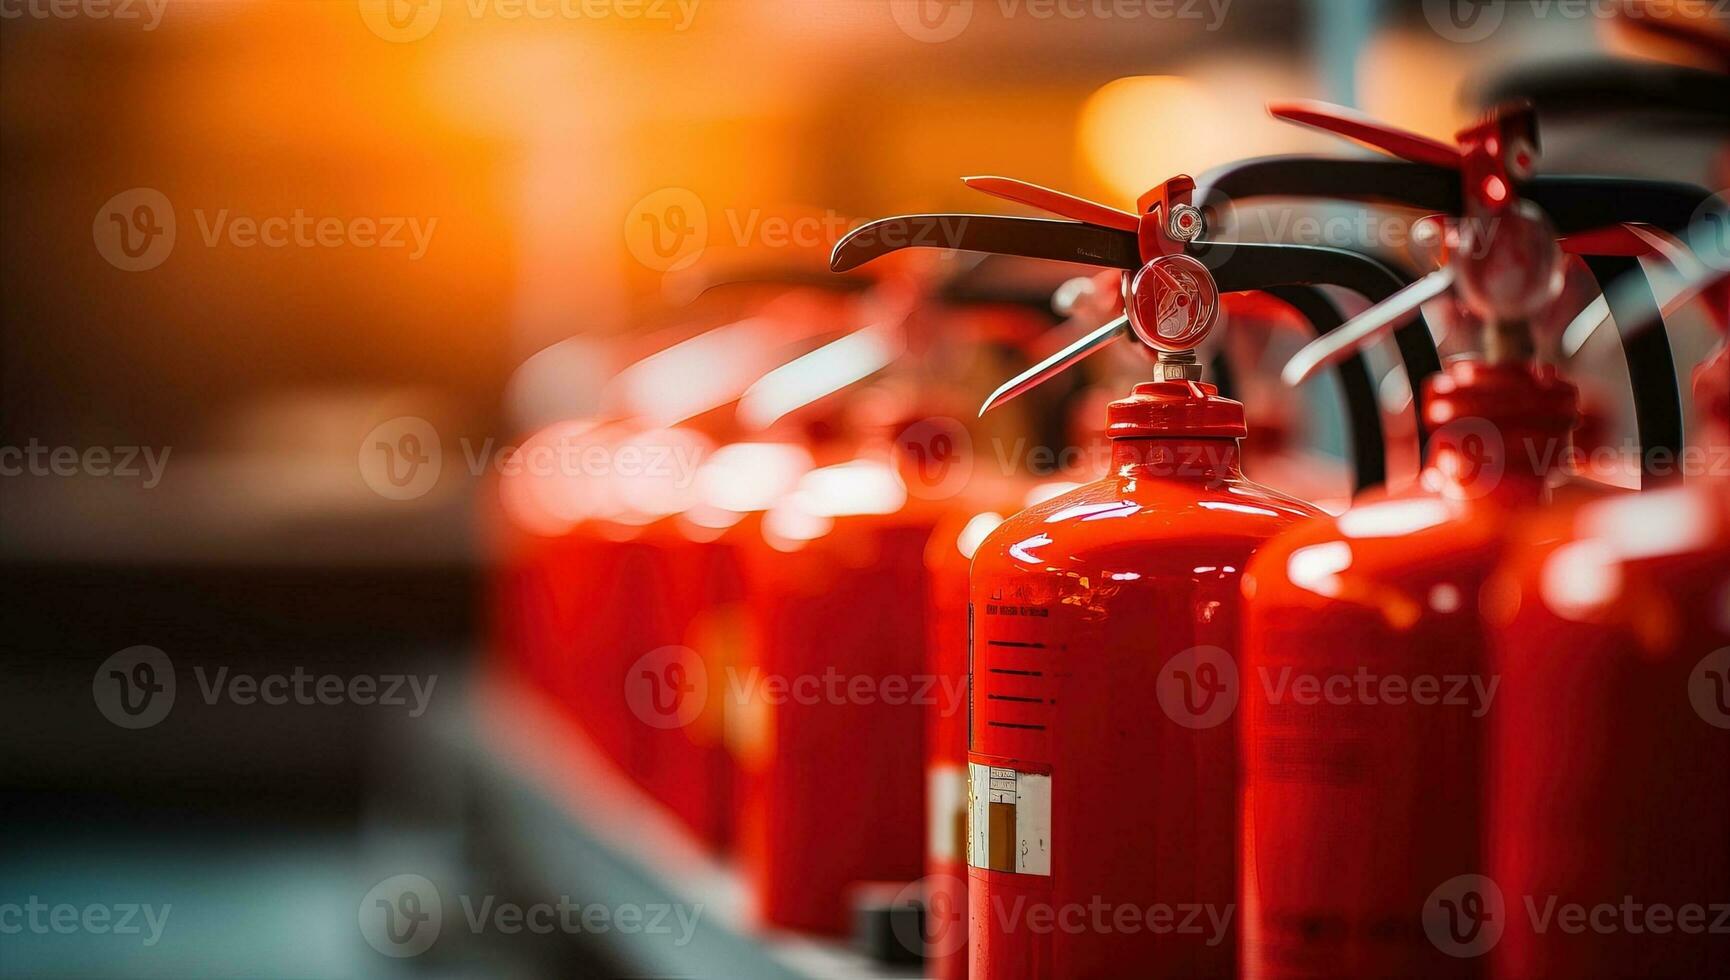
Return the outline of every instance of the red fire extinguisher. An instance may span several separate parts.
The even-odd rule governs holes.
[[[1730,784],[1724,766],[1730,755],[1730,479],[1721,466],[1730,433],[1730,353],[1722,348],[1696,375],[1696,404],[1711,423],[1712,439],[1676,461],[1689,472],[1689,485],[1562,511],[1521,535],[1485,598],[1502,692],[1489,732],[1488,866],[1475,886],[1505,913],[1486,944],[1491,975],[1501,978],[1604,976],[1706,976],[1721,971],[1730,954]],[[1727,312],[1722,292],[1712,295],[1720,318]]]
[[[976,187],[1077,220],[921,215],[868,224],[838,245],[833,267],[842,271],[911,240],[920,226],[958,229],[938,246],[1112,265],[1136,271],[1127,293],[1128,316],[1112,321],[999,389],[986,407],[1019,394],[1129,332],[1159,353],[1155,378],[1111,406],[1112,473],[1007,519],[987,536],[973,557],[969,659],[967,860],[970,976],[1225,976],[1235,969],[1235,678],[1220,657],[1237,632],[1237,580],[1251,551],[1276,531],[1319,510],[1244,479],[1238,445],[1245,433],[1242,406],[1201,381],[1194,347],[1212,326],[1221,293],[1335,283],[1382,299],[1399,287],[1398,277],[1371,259],[1335,249],[1203,243],[1200,215],[1187,201],[1194,181],[1178,176],[1149,194],[1134,215],[999,177],[973,179]]]
[[[749,289],[747,319],[708,329],[640,359],[621,372],[614,386],[628,396],[609,406],[613,421],[571,420],[547,426],[524,441],[500,480],[501,544],[498,607],[504,638],[528,677],[571,714],[593,743],[710,848],[721,848],[731,837],[733,767],[723,739],[723,700],[685,697],[693,678],[717,669],[743,637],[735,526],[752,521],[743,486],[718,506],[705,499],[701,477],[711,462],[726,465],[743,454],[730,442],[717,457],[716,445],[737,434],[731,406],[753,378],[813,344],[812,338],[844,321],[851,300],[844,280],[814,290],[777,282]],[[767,447],[750,467],[757,483],[799,464],[799,446]],[[697,372],[708,382],[698,391],[688,381]]]
[[[926,857],[918,935],[903,943],[923,954],[927,976],[942,980],[964,980],[967,976],[967,717],[965,699],[970,632],[969,572],[974,554],[987,535],[1011,514],[1044,501],[1098,477],[1093,473],[1076,482],[1061,478],[1039,480],[1031,464],[974,479],[934,528],[925,550],[927,584],[927,665],[936,687],[947,696],[927,709],[925,741],[927,812]],[[1121,289],[1116,271],[1063,283],[1051,301],[1052,307],[1069,315],[1065,330],[1092,330],[1118,315],[1121,305]],[[1007,444],[1026,444],[1028,418],[1008,418],[992,412],[993,427],[973,425],[972,446],[976,472],[992,465]],[[1094,464],[1084,451],[1080,460],[1052,459],[1053,472],[1038,475],[1074,478]],[[1022,350],[1040,347],[1053,330],[1016,344]]]
[[[728,676],[729,730],[742,771],[740,858],[759,917],[770,925],[832,935],[854,931],[870,939],[874,952],[890,956],[907,940],[890,923],[905,910],[877,903],[869,886],[893,884],[892,893],[920,878],[924,854],[925,726],[929,713],[955,710],[960,692],[940,685],[926,666],[926,547],[935,526],[947,516],[988,497],[1009,481],[969,472],[968,429],[943,416],[942,396],[951,362],[971,358],[976,343],[1034,333],[1048,326],[1051,318],[986,290],[934,298],[922,284],[911,302],[902,282],[881,319],[788,367],[784,378],[766,377],[740,406],[747,415],[772,408],[777,430],[792,426],[825,433],[815,446],[819,464],[764,514],[759,533],[743,550],[754,642],[750,657]],[[951,336],[931,336],[947,324]]]
[[[1392,128],[1342,108],[1308,101],[1270,105],[1274,116],[1344,136],[1387,155],[1350,159],[1304,156],[1271,156],[1226,165],[1203,176],[1196,198],[1210,214],[1242,202],[1265,198],[1352,201],[1458,216],[1465,215],[1473,187],[1461,178],[1463,148]],[[1677,181],[1536,172],[1535,125],[1526,128],[1534,150],[1508,172],[1494,192],[1531,203],[1541,210],[1559,235],[1564,252],[1580,256],[1600,286],[1638,268],[1641,256],[1665,254],[1666,238],[1680,233],[1711,205],[1711,195],[1700,187]],[[1645,483],[1658,482],[1669,469],[1663,463],[1682,447],[1683,419],[1672,352],[1662,331],[1618,333],[1632,383],[1645,394],[1634,405],[1642,456],[1640,469]],[[1654,303],[1649,288],[1609,294],[1611,316],[1618,321],[1637,321]],[[1410,388],[1423,418],[1421,378],[1413,374]],[[1395,335],[1408,359],[1411,334]],[[1420,445],[1428,437],[1419,429]]]
[[[1484,730],[1496,694],[1479,597],[1512,529],[1552,498],[1609,492],[1568,478],[1568,434],[1576,419],[1574,388],[1533,361],[1529,320],[1556,296],[1563,259],[1545,212],[1514,192],[1529,177],[1535,151],[1530,113],[1510,109],[1460,134],[1461,150],[1425,143],[1423,152],[1439,158],[1448,150],[1466,218],[1454,229],[1426,221],[1427,230],[1448,243],[1446,266],[1299,355],[1287,372],[1297,378],[1367,341],[1455,285],[1468,309],[1483,322],[1483,357],[1452,362],[1422,392],[1424,419],[1433,429],[1427,463],[1415,487],[1294,528],[1269,542],[1252,561],[1243,583],[1246,611],[1241,668],[1245,703],[1242,895],[1244,923],[1243,973],[1248,976],[1473,976],[1480,968],[1462,954],[1483,938],[1482,898],[1470,887],[1483,866],[1479,841]],[[1389,131],[1363,121],[1317,115],[1325,126],[1386,145]],[[1592,248],[1626,240],[1608,233],[1590,238]],[[1636,391],[1642,410],[1664,400]]]

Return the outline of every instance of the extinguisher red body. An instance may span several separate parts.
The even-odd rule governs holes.
[[[1500,709],[1479,598],[1513,527],[1554,496],[1575,415],[1575,390],[1549,371],[1460,360],[1429,381],[1425,412],[1434,432],[1429,463],[1409,489],[1356,504],[1341,516],[1307,522],[1275,538],[1256,556],[1245,579],[1242,883],[1245,977],[1472,976],[1483,971],[1473,952],[1486,935],[1465,913],[1474,876],[1482,874],[1482,776],[1490,708]]]
[[[964,980],[967,976],[967,876],[966,853],[967,781],[967,718],[965,697],[948,697],[948,693],[966,691],[971,625],[969,611],[969,574],[973,557],[981,542],[1022,502],[1003,499],[991,510],[962,507],[950,511],[936,526],[926,547],[925,561],[928,584],[927,663],[937,689],[946,694],[926,710],[926,785],[927,817],[924,904],[924,948],[927,976],[940,980]]]
[[[1014,515],[991,533],[975,555],[970,586],[973,626],[969,671],[969,967],[974,977],[1202,977],[1234,974],[1237,797],[1234,651],[1240,625],[1239,577],[1254,550],[1280,530],[1319,511],[1243,478],[1238,443],[1245,433],[1242,406],[1205,385],[1182,381],[1146,383],[1109,408],[1112,460],[1110,475]]]
[[[766,536],[745,551],[748,603],[755,638],[748,655],[726,678],[730,737],[740,769],[739,853],[761,920],[774,926],[839,936],[849,930],[849,892],[864,882],[912,882],[920,877],[924,853],[923,711],[934,690],[926,685],[923,553],[937,514],[911,505],[892,512],[834,516],[802,539],[786,540],[774,510],[764,520]]]
[[[1693,457],[1703,470],[1690,485],[1570,509],[1529,530],[1515,547],[1489,602],[1504,693],[1491,729],[1489,876],[1509,910],[1506,927],[1488,957],[1497,978],[1605,976],[1704,976],[1723,972],[1730,948],[1730,778],[1730,478],[1710,474],[1710,451]],[[1730,359],[1722,355],[1702,373],[1699,402],[1723,412]]]

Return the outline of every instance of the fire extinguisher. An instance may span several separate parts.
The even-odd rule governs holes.
[[[965,710],[969,634],[969,572],[973,556],[985,537],[1011,514],[1081,485],[1066,479],[1092,467],[1084,452],[1077,462],[1054,457],[1048,473],[1031,466],[1009,469],[984,480],[974,480],[936,525],[924,550],[927,581],[927,665],[941,698],[927,709],[925,740],[927,821],[925,874],[915,899],[921,903],[920,933],[903,944],[922,952],[927,976],[942,980],[964,980],[967,976],[967,905],[966,826],[967,804],[967,714]],[[1050,300],[1050,308],[1069,317],[1065,323],[1015,345],[1018,353],[1035,353],[1054,334],[1090,330],[1115,317],[1121,308],[1121,288],[1116,271],[1062,282]],[[1026,445],[1029,417],[1005,420],[1005,413],[992,413],[993,428],[981,426],[971,435],[976,467],[999,459],[1008,440]],[[1045,407],[1064,419],[1080,391],[1055,406],[1027,406],[1032,414]]]
[[[1242,407],[1202,381],[1194,349],[1212,326],[1222,292],[1335,284],[1380,300],[1402,284],[1393,271],[1366,257],[1333,249],[1203,242],[1201,216],[1188,201],[1194,181],[1178,176],[1143,197],[1134,215],[1004,178],[971,178],[974,187],[1075,220],[923,215],[890,219],[865,226],[838,244],[833,265],[840,272],[908,242],[1106,265],[1135,272],[1125,296],[1129,315],[1110,322],[997,390],[986,408],[1015,396],[1129,333],[1157,352],[1156,379],[1111,405],[1112,474],[1019,513],[990,532],[972,559],[968,721],[969,974],[973,976],[1221,976],[1233,973],[1236,793],[1235,678],[1221,668],[1223,648],[1236,642],[1238,577],[1251,551],[1276,531],[1319,510],[1244,479],[1238,445],[1245,432]],[[911,234],[934,226],[956,230],[942,242]],[[1351,412],[1379,427],[1372,398]],[[1380,468],[1380,449],[1359,465]]]
[[[1485,597],[1502,694],[1489,729],[1487,871],[1475,884],[1486,902],[1505,910],[1485,946],[1490,975],[1503,979],[1602,976],[1706,976],[1723,970],[1730,944],[1730,781],[1724,777],[1730,738],[1730,476],[1713,467],[1730,443],[1730,352],[1722,347],[1696,374],[1696,405],[1709,420],[1712,439],[1676,462],[1693,470],[1686,485],[1563,511],[1520,534]],[[1713,293],[1719,317],[1727,312],[1722,292]]]
[[[963,980],[967,975],[967,714],[944,702],[942,709],[929,712],[926,741],[928,826],[922,943],[928,975],[941,980]],[[1103,476],[1103,469],[1076,482],[1019,480],[984,494],[970,494],[969,506],[952,511],[935,528],[925,553],[930,593],[928,661],[942,691],[965,690],[970,646],[969,570],[976,551],[988,535],[1012,513],[1035,506]],[[1296,308],[1268,293],[1232,292],[1219,297],[1229,353],[1214,359],[1215,374],[1252,384],[1274,336],[1294,328],[1328,330],[1341,321],[1338,311],[1322,293],[1292,286],[1286,294]],[[1260,482],[1302,499],[1349,495],[1350,467],[1280,451],[1285,448],[1266,440],[1245,446],[1245,457]],[[1120,275],[1112,271],[1066,283],[1052,305],[1071,311],[1071,327],[1091,330],[1121,313]],[[1374,399],[1361,363],[1344,371],[1353,419],[1370,421],[1364,433],[1369,439],[1359,474],[1362,489],[1374,483],[1380,454]],[[1264,410],[1267,424],[1288,432],[1291,424]],[[1272,472],[1284,483],[1270,483],[1263,474]]]
[[[1514,190],[1530,185],[1535,152],[1531,113],[1512,107],[1459,134],[1460,149],[1423,144],[1437,172],[1448,149],[1465,220],[1453,226],[1426,219],[1418,235],[1443,246],[1445,265],[1392,300],[1318,341],[1287,366],[1293,381],[1374,338],[1427,301],[1456,289],[1483,329],[1483,357],[1454,361],[1421,392],[1425,420],[1432,428],[1429,457],[1416,487],[1283,532],[1256,554],[1244,579],[1244,815],[1242,831],[1243,973],[1252,977],[1476,975],[1479,967],[1461,954],[1482,938],[1481,900],[1470,886],[1483,866],[1479,840],[1484,726],[1496,693],[1478,600],[1512,528],[1554,498],[1610,492],[1567,477],[1568,435],[1576,420],[1574,388],[1534,361],[1530,322],[1557,294],[1564,257],[1546,213]],[[1324,125],[1383,145],[1422,139],[1317,112]],[[1636,404],[1646,421],[1675,394],[1636,375]],[[1583,250],[1623,245],[1636,236],[1604,232],[1568,244]],[[1655,310],[1649,293],[1612,298],[1612,308]]]
[[[1348,159],[1294,155],[1266,157],[1226,165],[1203,175],[1196,197],[1210,216],[1237,203],[1263,198],[1351,201],[1408,208],[1444,215],[1465,215],[1471,187],[1460,178],[1464,148],[1386,126],[1341,107],[1302,101],[1269,105],[1273,116],[1352,139],[1388,156]],[[1501,194],[1529,202],[1541,210],[1561,237],[1564,252],[1580,256],[1600,286],[1639,268],[1641,256],[1664,256],[1674,237],[1711,205],[1711,196],[1700,187],[1677,181],[1536,172],[1536,126],[1525,127],[1533,150],[1507,172]],[[1664,465],[1682,446],[1683,420],[1673,355],[1662,331],[1618,333],[1631,381],[1646,396],[1635,403],[1638,438],[1643,448],[1640,472],[1645,483],[1660,481],[1670,468]],[[1609,293],[1611,318],[1633,323],[1655,304],[1648,288]],[[1410,379],[1420,419],[1424,416],[1420,378]],[[1395,338],[1404,346],[1410,337],[1400,333]]]
[[[897,893],[919,877],[924,855],[924,728],[928,715],[959,697],[941,687],[926,666],[926,546],[936,525],[1003,482],[969,473],[968,429],[945,417],[944,391],[977,347],[1048,328],[1051,313],[1027,309],[1022,297],[984,288],[959,288],[953,276],[936,288],[921,274],[911,291],[887,276],[882,317],[758,383],[741,403],[741,413],[771,421],[771,432],[792,427],[825,433],[814,447],[818,463],[760,521],[760,532],[743,550],[755,644],[729,682],[730,735],[741,768],[740,859],[759,918],[771,926],[832,935],[855,931],[876,955],[893,957],[913,936],[895,924],[909,905],[880,900],[879,892]]]
[[[786,276],[743,289],[748,318],[698,332],[652,351],[621,371],[614,388],[626,395],[605,405],[607,421],[572,419],[548,426],[526,438],[498,485],[503,525],[498,599],[501,625],[529,677],[571,715],[597,747],[711,849],[730,840],[732,767],[722,737],[722,699],[685,698],[683,688],[742,638],[737,611],[742,593],[730,527],[752,519],[737,493],[724,502],[745,512],[712,506],[692,479],[691,467],[739,462],[731,406],[754,377],[808,348],[846,316],[856,283],[831,278],[816,289]],[[752,468],[758,482],[799,463],[799,447],[764,447]],[[710,384],[681,400],[693,374],[703,374]]]

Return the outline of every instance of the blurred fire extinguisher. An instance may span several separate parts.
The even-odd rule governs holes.
[[[1468,883],[1479,870],[1484,716],[1496,694],[1478,599],[1512,529],[1552,498],[1610,493],[1568,473],[1568,435],[1576,421],[1574,388],[1532,361],[1531,322],[1560,290],[1564,257],[1545,212],[1513,191],[1533,185],[1534,140],[1530,113],[1513,107],[1460,134],[1462,149],[1424,143],[1435,170],[1447,149],[1466,219],[1454,227],[1426,218],[1415,237],[1442,246],[1444,267],[1300,354],[1287,369],[1293,381],[1369,341],[1428,301],[1457,287],[1469,312],[1483,322],[1484,356],[1451,362],[1423,391],[1424,417],[1435,429],[1418,486],[1294,528],[1268,543],[1246,574],[1243,878],[1245,976],[1470,976],[1480,969],[1459,951],[1481,940]],[[1307,107],[1304,120],[1411,152],[1416,137]],[[1644,424],[1663,417],[1675,394],[1636,375],[1636,405]],[[1644,241],[1632,233],[1601,232],[1562,243],[1577,251],[1640,249]],[[1648,291],[1612,303],[1620,317],[1636,308],[1656,313]]]
[[[741,400],[740,414],[771,432],[797,430],[810,434],[818,464],[775,502],[742,552],[755,643],[729,679],[729,739],[741,767],[740,858],[761,919],[776,926],[828,934],[856,931],[881,956],[905,955],[897,923],[906,903],[879,901],[918,878],[922,849],[924,718],[948,699],[925,667],[925,546],[937,522],[1011,481],[972,471],[968,429],[945,414],[956,373],[991,343],[1036,333],[1050,325],[1050,313],[1028,308],[1025,297],[979,288],[958,292],[955,279],[904,263],[879,278],[877,318],[760,380]]]
[[[606,420],[578,419],[548,425],[526,438],[498,486],[502,530],[496,600],[506,647],[532,680],[572,714],[599,748],[712,849],[730,840],[732,767],[722,737],[721,700],[684,699],[679,688],[737,642],[741,585],[728,527],[748,520],[748,511],[728,511],[706,499],[699,477],[717,464],[738,463],[731,407],[751,381],[844,320],[855,284],[835,278],[814,289],[801,282],[752,283],[746,318],[702,331],[644,356],[620,372],[609,395]],[[801,471],[799,447],[765,447],[779,452],[756,454],[754,474],[758,483],[790,468]],[[722,503],[738,507],[745,493],[737,488]],[[692,390],[693,374],[710,382]]]
[[[1221,293],[1337,284],[1381,300],[1400,286],[1398,276],[1368,258],[1332,249],[1202,242],[1200,215],[1186,200],[1194,182],[1179,176],[1147,195],[1134,215],[999,177],[969,180],[974,187],[1078,220],[921,215],[877,221],[839,243],[833,266],[843,271],[908,241],[917,227],[960,227],[948,247],[1108,265],[1137,272],[1127,292],[1131,314],[1105,325],[999,389],[986,406],[1012,398],[1130,332],[1158,353],[1156,378],[1111,406],[1112,474],[1018,514],[991,532],[974,557],[968,712],[969,971],[973,976],[1230,975],[1235,964],[1235,732],[1227,721],[1236,693],[1221,688],[1215,653],[1235,639],[1237,578],[1250,551],[1279,529],[1319,510],[1244,479],[1237,442],[1244,436],[1243,407],[1202,382],[1194,348],[1212,326]],[[1351,417],[1379,425],[1372,398],[1354,406]],[[1139,929],[1112,929],[1133,908]]]
[[[1730,755],[1730,477],[1722,465],[1730,437],[1730,355],[1723,347],[1696,372],[1696,406],[1709,420],[1710,441],[1676,462],[1694,470],[1687,485],[1565,510],[1521,533],[1485,596],[1501,693],[1488,735],[1488,872],[1472,880],[1482,906],[1504,910],[1484,943],[1491,975],[1501,978],[1604,976],[1705,976],[1721,970],[1730,951],[1725,911],[1730,904],[1730,784],[1724,766]],[[1708,296],[1721,320],[1728,313],[1721,272]]]

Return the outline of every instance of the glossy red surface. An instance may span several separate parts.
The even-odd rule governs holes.
[[[788,552],[758,540],[745,550],[749,607],[758,644],[727,680],[731,735],[742,774],[738,853],[762,920],[770,925],[838,935],[849,929],[848,892],[864,882],[913,882],[923,874],[925,828],[923,731],[925,658],[924,549],[938,513],[932,508],[910,507],[893,514],[835,517],[832,528]]]
[[[1490,803],[1487,874],[1504,896],[1507,926],[1487,958],[1496,977],[1706,976],[1721,972],[1730,954],[1730,931],[1709,929],[1730,900],[1730,561],[1730,485],[1678,488],[1578,508],[1531,529],[1517,545],[1491,606],[1502,691],[1490,730]],[[1572,905],[1597,917],[1566,929],[1552,916]],[[1696,921],[1690,930],[1681,918],[1692,905]]]
[[[1697,373],[1696,402],[1720,422],[1688,485],[1568,510],[1527,530],[1517,541],[1488,601],[1503,694],[1491,727],[1489,874],[1511,912],[1488,961],[1496,977],[1708,976],[1730,961],[1730,930],[1712,931],[1713,903],[1730,902],[1730,635],[1730,474],[1713,471],[1713,459],[1723,460],[1730,406],[1724,400],[1730,360],[1723,352]],[[1586,909],[1584,927],[1560,928],[1554,915],[1571,907]]]
[[[1049,830],[1021,844],[973,848],[969,871],[970,972],[977,977],[1230,976],[1235,968],[1236,687],[1210,667],[1238,642],[1241,572],[1254,549],[1280,530],[1318,512],[1308,505],[1244,480],[1234,437],[1191,437],[1179,429],[1156,436],[1125,423],[1114,442],[1110,475],[1015,515],[989,535],[975,557],[970,588],[974,627],[969,697],[970,763],[1049,778]],[[1138,385],[1136,398],[1113,404],[1114,420],[1130,423],[1154,401],[1202,396],[1216,402],[1191,416],[1216,423],[1228,402],[1212,397],[1210,386]],[[1015,806],[1035,823],[1037,807],[1031,794]],[[1046,860],[1050,874],[991,868],[1032,868]]]
[[[1339,517],[1309,521],[1272,540],[1253,560],[1244,582],[1247,610],[1242,663],[1245,708],[1242,896],[1245,976],[1467,976],[1482,973],[1482,961],[1450,955],[1425,932],[1426,905],[1446,881],[1483,871],[1481,776],[1494,679],[1478,599],[1512,532],[1553,499],[1605,491],[1562,480],[1574,391],[1551,374],[1524,367],[1455,362],[1430,383],[1426,418],[1437,430],[1417,486],[1361,502]]]

